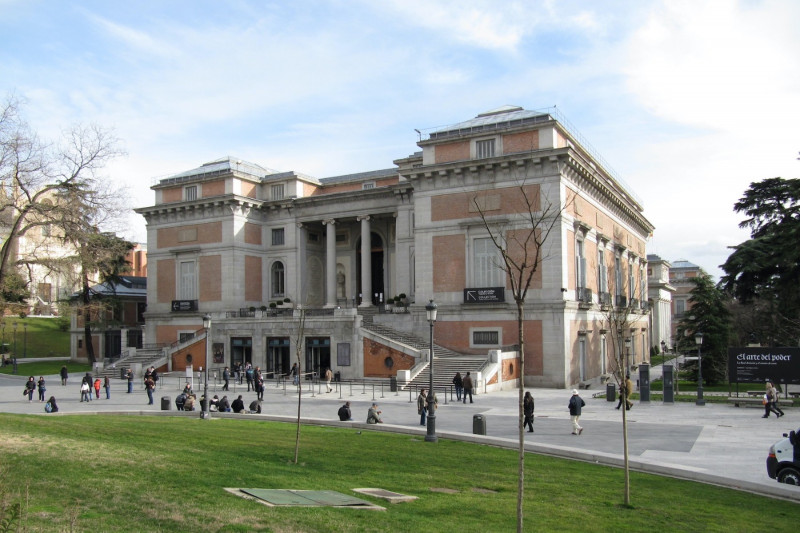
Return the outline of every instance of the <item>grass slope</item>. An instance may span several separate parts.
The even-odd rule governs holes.
[[[26,498],[25,531],[207,531],[346,532],[431,531],[485,532],[515,530],[517,456],[514,451],[445,440],[430,445],[415,437],[338,428],[302,427],[300,465],[292,464],[295,426],[287,424],[249,420],[122,416],[29,416],[1,414],[0,419],[0,453],[7,468],[1,483],[17,498]],[[794,531],[799,505],[705,485],[632,472],[632,508],[622,507],[623,471],[608,467],[531,455],[526,460],[525,524],[528,531],[761,531],[767,519],[771,531]],[[388,509],[384,512],[323,508],[270,508],[224,493],[223,487],[335,490],[352,495],[351,488],[373,486],[420,497],[414,502],[393,505],[374,500]],[[431,488],[448,488],[456,493],[434,492]]]

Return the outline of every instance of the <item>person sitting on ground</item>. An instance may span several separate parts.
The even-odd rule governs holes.
[[[348,401],[338,409],[338,414],[340,421],[352,421],[352,416],[350,406],[350,402]]]
[[[223,396],[220,400],[218,406],[219,411],[222,412],[231,412],[231,407],[228,399],[227,396]]]
[[[194,411],[195,409],[196,398],[194,394],[191,394],[187,396],[187,397],[184,404],[184,411]]]
[[[254,400],[249,406],[249,412],[253,414],[261,414],[262,411],[261,400]]]
[[[216,395],[214,395],[211,400],[209,408],[209,411],[213,412],[217,412],[219,409],[219,397]]]
[[[368,411],[367,423],[372,424],[383,423],[383,420],[379,417],[382,411],[378,410],[378,404],[374,402]]]
[[[58,412],[58,407],[56,403],[56,399],[52,395],[49,400],[46,402],[45,407],[45,412],[50,413],[54,413]]]
[[[231,408],[234,413],[241,413],[243,412],[245,408],[244,403],[242,397],[242,395],[239,395],[237,399],[231,404]]]

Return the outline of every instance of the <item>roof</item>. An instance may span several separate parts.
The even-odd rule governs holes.
[[[276,173],[278,171],[236,158],[227,156],[220,159],[205,163],[199,167],[164,178],[157,178],[157,185],[165,185],[211,175],[235,171],[242,174],[246,174],[260,179],[268,175]]]
[[[147,278],[139,276],[121,276],[119,282],[115,284],[108,282],[101,283],[90,287],[90,291],[93,296],[139,297],[146,298],[147,294]],[[71,295],[70,299],[78,298],[82,293],[76,292]]]
[[[398,176],[398,168],[387,168],[389,169],[384,169],[337,176],[319,179],[321,183],[327,185],[353,181],[357,181],[395,177]]]
[[[492,131],[520,125],[547,121],[552,119],[549,113],[545,113],[538,111],[526,110],[518,106],[503,106],[496,109],[484,112],[469,120],[434,130],[429,133],[429,139],[435,139],[445,137],[485,131]]]
[[[699,265],[694,264],[687,260],[683,259],[680,259],[675,261],[671,262],[672,270],[685,269],[702,269]]]

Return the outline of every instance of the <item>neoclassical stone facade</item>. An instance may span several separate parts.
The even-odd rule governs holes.
[[[643,311],[625,335],[631,337],[634,361],[646,360],[650,343],[646,304],[646,240],[653,230],[635,196],[554,112],[536,112],[510,107],[489,112],[459,124],[426,132],[417,143],[421,150],[395,161],[391,169],[320,179],[294,172],[280,172],[227,157],[155,183],[155,205],[136,210],[148,221],[148,303],[146,335],[149,342],[174,343],[201,328],[203,314],[211,314],[215,366],[249,361],[268,372],[284,373],[299,350],[310,372],[330,367],[344,378],[392,375],[415,364],[414,358],[399,355],[396,346],[377,347],[375,335],[365,342],[361,315],[402,295],[403,313],[384,313],[370,319],[427,338],[424,304],[433,298],[440,307],[434,342],[461,354],[487,354],[489,350],[508,350],[518,344],[515,305],[475,205],[512,235],[526,227],[519,205],[520,187],[540,204],[562,207],[556,228],[544,245],[546,254],[525,302],[526,384],[567,387],[609,372],[604,309],[619,302]],[[377,370],[367,350],[394,354]]]

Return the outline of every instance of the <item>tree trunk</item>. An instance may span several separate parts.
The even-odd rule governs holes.
[[[518,391],[518,440],[519,444],[518,457],[518,486],[517,509],[517,533],[523,533],[523,512],[524,490],[525,457],[524,440],[524,373],[525,367],[524,363],[525,359],[524,344],[524,301],[518,298],[516,302],[517,304],[518,327],[519,349],[520,358],[519,369],[520,375]]]
[[[89,364],[93,366],[96,361],[92,339],[91,326],[91,298],[88,277],[84,269],[82,271],[81,275],[82,285],[82,297],[84,309],[84,342],[86,349],[86,353]]]

